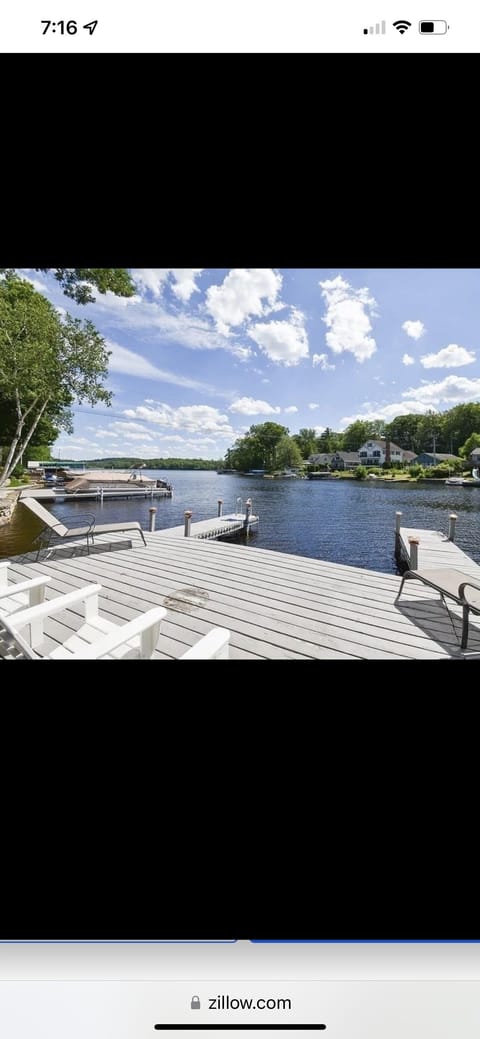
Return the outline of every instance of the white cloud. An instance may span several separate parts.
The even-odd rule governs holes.
[[[248,334],[271,360],[289,367],[295,366],[304,358],[308,356],[309,347],[307,333],[304,326],[304,316],[301,311],[293,307],[289,321],[273,321],[265,323],[256,323],[248,328]]]
[[[324,432],[326,428],[327,427],[319,426],[313,426],[315,433],[317,436],[321,436]]]
[[[313,402],[308,404],[308,408],[311,410],[315,410],[319,408],[319,403],[315,403]]]
[[[420,358],[421,365],[425,368],[440,368],[461,367],[475,362],[476,356],[474,352],[455,344],[451,344],[442,349],[436,354],[432,353],[424,355]]]
[[[312,359],[313,367],[319,366],[323,370],[335,370],[336,366],[329,363],[328,360],[328,355],[324,353],[322,354],[318,354],[314,353]]]
[[[326,315],[321,319],[330,330],[326,335],[327,345],[336,353],[351,352],[358,362],[362,363],[373,355],[377,348],[375,340],[368,335],[372,328],[370,317],[376,316],[376,303],[367,288],[355,289],[339,275],[334,279],[319,283],[326,306]]]
[[[402,363],[407,366],[409,366],[415,364],[415,358],[410,355],[407,353],[405,353],[402,358]]]
[[[298,408],[293,405],[288,407],[284,408],[284,413],[287,414],[293,414],[298,412]]]
[[[424,414],[428,411],[432,410],[436,410],[431,404],[421,403],[415,400],[410,399],[403,402],[397,402],[382,406],[369,405],[365,411],[344,417],[340,420],[339,427],[340,431],[343,430],[352,423],[358,420],[365,421],[374,421],[378,420],[391,421],[398,416],[409,414]]]
[[[250,316],[263,316],[276,307],[282,284],[282,276],[271,269],[231,269],[221,285],[211,285],[206,294],[206,309],[215,320],[220,331],[228,333],[231,326],[239,326]]]
[[[250,347],[238,343],[236,336],[225,336],[218,331],[209,318],[203,319],[196,313],[169,311],[163,303],[137,296],[129,298],[116,297],[113,293],[107,293],[103,296],[99,296],[89,309],[93,320],[104,330],[119,328],[128,334],[133,333],[149,343],[150,348],[156,348],[158,343],[164,340],[176,343],[181,347],[196,350],[212,350],[223,349],[242,358],[251,355]]]
[[[429,406],[442,403],[450,405],[463,402],[480,400],[480,378],[474,379],[451,375],[442,381],[434,383],[423,383],[419,388],[407,390],[402,396],[408,397],[409,401],[417,401]]]
[[[270,379],[266,378],[264,378],[260,381],[262,381],[262,384],[268,384],[270,383]]]
[[[140,418],[152,423],[176,429],[182,429],[191,433],[213,433],[225,436],[233,436],[234,432],[231,426],[227,415],[221,413],[215,408],[205,405],[182,406],[174,408],[164,403],[159,402],[154,406],[146,407],[142,405],[135,408],[125,409],[124,413],[126,417],[131,419]]]
[[[469,379],[459,375],[449,375],[440,382],[423,382],[417,387],[411,387],[402,394],[403,400],[390,404],[383,404],[371,403],[365,405],[365,409],[354,415],[347,415],[340,421],[340,429],[344,429],[357,419],[374,421],[381,418],[386,422],[390,422],[402,415],[426,415],[426,411],[435,411],[442,405],[449,407],[469,401],[480,401],[480,379]]]
[[[160,381],[210,393],[216,393],[214,387],[197,380],[193,380],[179,374],[166,371],[158,368],[141,355],[129,350],[110,340],[106,340],[106,344],[111,353],[109,360],[109,370],[136,377]]]
[[[205,269],[132,269],[131,274],[134,282],[142,288],[151,291],[155,297],[160,297],[167,282],[173,279],[172,291],[182,302],[187,302],[193,293],[199,291],[196,281],[197,276]]]
[[[422,321],[418,320],[414,321],[408,320],[402,324],[402,328],[406,333],[410,337],[416,340],[420,339],[424,334],[426,330],[424,325]]]
[[[270,414],[279,413],[282,409],[278,406],[271,406],[268,402],[247,397],[242,397],[233,403],[229,409],[230,411],[238,414],[251,415]]]

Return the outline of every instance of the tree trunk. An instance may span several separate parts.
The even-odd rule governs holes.
[[[0,475],[0,487],[3,486],[8,478],[11,471],[14,467],[12,461],[18,442],[20,438],[23,424],[23,419],[17,426],[13,440],[7,455],[6,461],[3,469]]]
[[[0,486],[3,486],[6,481],[17,464],[28,444],[48,404],[48,398],[42,406],[31,426],[27,435],[22,440],[22,431],[25,419],[25,415],[18,423],[12,443],[10,447],[4,467],[0,476]]]

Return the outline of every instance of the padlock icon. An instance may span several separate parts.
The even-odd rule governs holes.
[[[200,1000],[198,996],[199,995],[194,995],[191,1000],[191,1009],[194,1010],[199,1010],[201,1007]]]

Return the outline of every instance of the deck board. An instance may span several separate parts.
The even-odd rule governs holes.
[[[393,604],[401,582],[398,576],[258,548],[175,536],[171,531],[146,533],[147,546],[99,552],[95,554],[11,564],[13,578],[21,580],[42,572],[53,578],[46,591],[47,599],[93,582],[101,585],[100,614],[110,620],[123,622],[158,604],[168,608],[155,656],[159,659],[176,659],[214,626],[227,627],[231,632],[231,658],[236,659],[446,659],[459,656],[459,648],[449,616],[433,590],[417,587],[405,603]],[[45,622],[46,652],[79,627],[83,615],[77,607]],[[472,624],[471,647],[480,649],[480,627]]]

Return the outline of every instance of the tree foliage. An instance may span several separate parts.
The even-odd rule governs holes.
[[[108,406],[112,395],[101,385],[108,372],[108,351],[101,336],[90,322],[61,316],[53,305],[28,282],[8,273],[0,283],[0,397],[5,403],[5,425],[0,426],[0,440],[9,445],[0,478],[0,487],[6,481],[38,429],[42,420],[53,423],[54,430],[71,428],[71,403],[86,401],[92,405],[100,401]]]
[[[252,425],[246,435],[236,441],[233,447],[227,452],[228,458],[228,466],[242,472],[252,469],[264,469],[271,471],[275,469],[277,464],[277,447],[282,438],[288,436],[288,428],[273,422],[267,422],[259,425]]]
[[[44,273],[51,272],[62,287],[65,295],[74,300],[79,304],[86,304],[94,301],[95,297],[92,290],[96,289],[99,293],[105,294],[108,290],[119,296],[128,297],[134,295],[135,287],[127,269],[94,269],[36,268]],[[15,272],[0,268],[0,274],[12,274]]]
[[[317,435],[314,429],[310,428],[301,428],[298,434],[295,434],[292,439],[295,441],[301,453],[302,459],[307,459],[311,454],[316,452],[317,446]]]
[[[276,466],[281,469],[299,467],[303,464],[303,457],[298,445],[292,436],[284,436],[278,442],[276,448]]]
[[[480,448],[480,433],[472,433],[467,439],[464,444],[460,447],[459,452],[460,456],[468,459],[470,455],[476,448]]]

